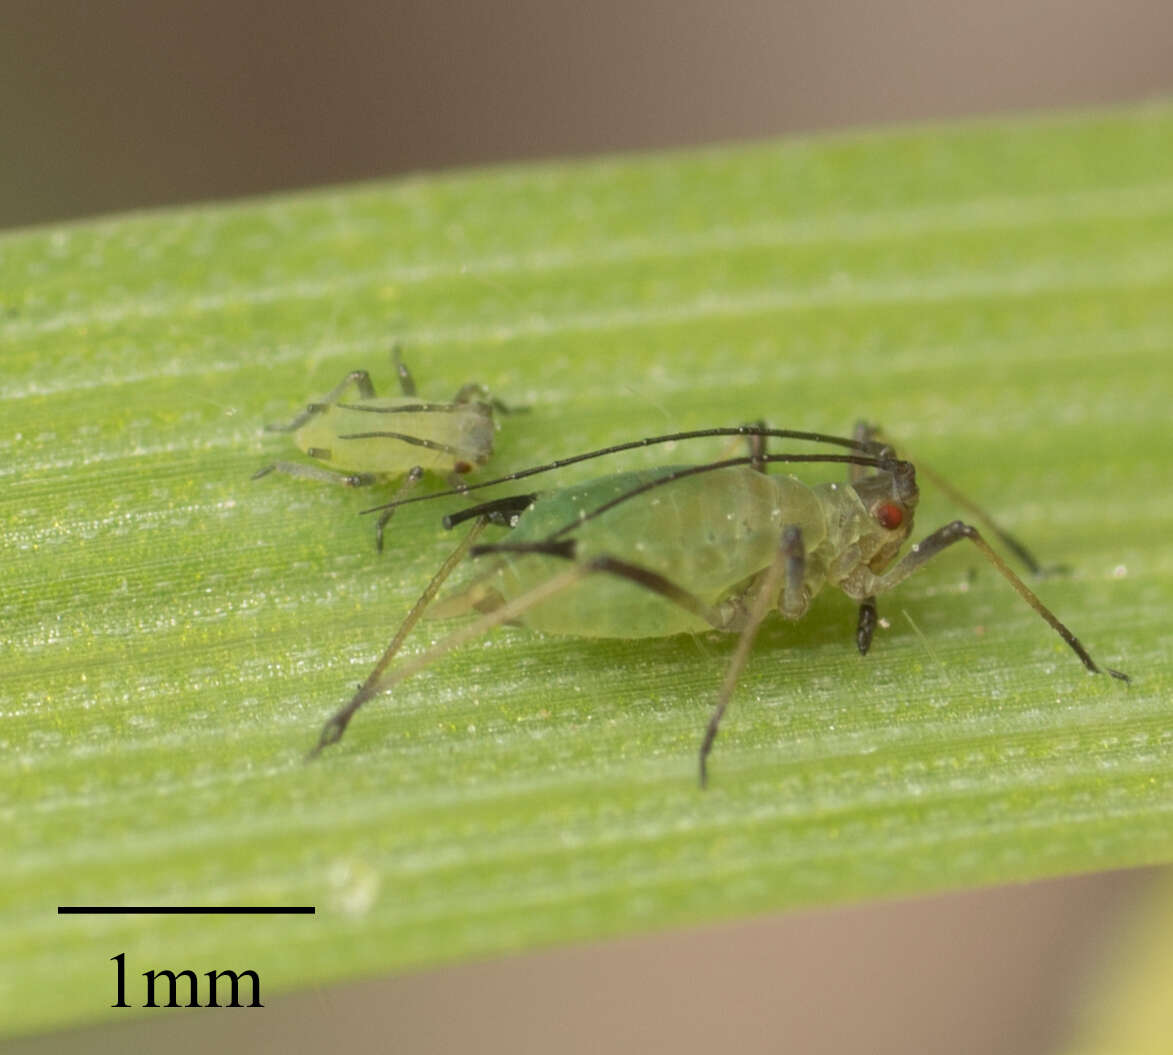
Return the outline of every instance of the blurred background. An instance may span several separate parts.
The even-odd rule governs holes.
[[[1,0],[0,16],[0,228],[145,206],[259,193],[445,166],[677,146],[836,128],[1137,100],[1173,89],[1173,6],[1164,0],[908,0],[820,2],[816,0],[595,0],[590,4],[535,0],[491,4],[462,0],[337,0],[180,3],[144,0]]]
[[[254,194],[459,165],[671,147],[871,125],[1140,100],[1173,92],[1173,5],[1166,0],[887,0],[704,3],[699,0],[473,3],[269,1],[253,3],[5,0],[0,4],[0,228],[115,211]],[[204,1016],[20,1042],[12,1050],[45,1052],[127,1050],[301,1051],[317,1032],[354,1050],[645,1050],[702,1051],[724,1042],[745,1051],[846,1052],[1043,1052],[1063,1050],[1120,922],[1153,877],[1137,872],[805,915],[514,958],[274,1000],[262,1024]]]

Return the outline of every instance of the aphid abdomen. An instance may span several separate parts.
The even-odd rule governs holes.
[[[610,508],[557,537],[574,539],[578,561],[604,554],[655,572],[719,610],[771,562],[779,544],[784,518],[789,515],[817,542],[823,537],[820,509],[809,488],[787,478],[775,478],[741,467],[672,481]],[[522,621],[527,626],[543,632],[586,637],[642,638],[713,629],[706,620],[650,590],[612,575],[595,575],[581,581],[563,598],[531,608]],[[522,516],[509,541],[539,541],[644,483],[680,471],[678,466],[653,471],[619,474],[542,496]],[[565,568],[565,560],[539,555],[503,556],[501,569],[487,584],[505,601],[521,595]]]
[[[332,406],[307,421],[296,434],[296,444],[304,451],[329,452],[329,462],[334,468],[398,476],[417,466],[436,473],[466,472],[486,462],[492,452],[493,427],[491,409],[484,403],[430,404],[413,397],[365,399]]]

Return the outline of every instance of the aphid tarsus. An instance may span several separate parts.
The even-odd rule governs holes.
[[[774,607],[788,620],[801,619],[822,587],[835,586],[860,605],[855,639],[861,655],[868,653],[877,623],[877,596],[892,589],[953,543],[968,539],[1023,598],[1057,632],[1089,671],[1128,681],[1127,675],[1098,665],[1076,637],[1007,565],[972,525],[956,519],[935,530],[898,557],[912,530],[919,497],[915,466],[878,438],[877,430],[861,422],[852,438],[748,426],[654,437],[540,466],[475,486],[488,486],[620,450],[707,435],[740,435],[751,439],[751,455],[709,463],[614,474],[571,487],[493,500],[444,518],[448,527],[472,518],[473,528],[433,578],[365,682],[348,703],[328,720],[312,755],[339,739],[358,708],[465,642],[509,621],[545,632],[577,636],[642,638],[713,629],[740,635],[698,752],[700,784],[706,785],[708,756],[761,622]],[[435,608],[442,617],[477,612],[482,616],[386,674],[404,639],[464,556],[494,558],[469,586]],[[769,475],[768,464],[846,463],[850,484],[806,485],[791,476]],[[850,453],[766,453],[766,438],[799,439],[839,446]],[[1027,550],[966,499],[966,506],[1032,568],[1039,567]],[[505,541],[485,544],[476,541],[490,522],[515,525]]]

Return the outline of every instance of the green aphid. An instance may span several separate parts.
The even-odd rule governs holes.
[[[911,533],[919,496],[916,467],[878,437],[878,430],[861,422],[852,438],[751,426],[711,429],[650,438],[568,458],[477,485],[490,486],[622,450],[707,436],[740,435],[750,439],[750,455],[708,463],[613,474],[571,487],[493,500],[444,518],[447,526],[474,519],[472,530],[439,569],[352,700],[328,720],[312,755],[341,738],[351,717],[367,700],[390,689],[460,645],[506,622],[553,634],[586,637],[645,638],[718,630],[740,635],[699,750],[700,783],[706,785],[708,755],[760,625],[772,608],[789,621],[803,618],[820,589],[834,586],[859,604],[856,641],[860,654],[867,654],[878,621],[876,601],[953,543],[968,539],[1024,599],[1057,632],[1089,671],[1128,681],[1127,675],[1098,665],[1075,636],[970,525],[957,519],[935,530],[899,556]],[[484,570],[458,594],[437,603],[429,613],[446,617],[480,612],[480,617],[388,673],[388,665],[449,574],[467,556],[484,560]],[[922,465],[920,471],[976,517],[1033,572],[1042,572],[1029,551],[945,481]],[[848,480],[810,486],[790,476],[769,475],[768,466],[780,463],[839,463],[848,466]],[[837,446],[848,453],[766,453],[767,437]],[[474,544],[488,523],[509,526],[510,534],[500,543]]]
[[[310,404],[288,424],[266,425],[266,432],[293,432],[295,445],[321,465],[282,461],[263,467],[252,476],[254,480],[274,472],[353,487],[364,487],[404,477],[393,501],[401,501],[426,472],[443,475],[454,490],[466,490],[462,477],[488,461],[492,454],[495,426],[494,411],[511,412],[481,384],[464,384],[450,402],[428,402],[417,397],[414,381],[396,346],[391,351],[402,395],[378,398],[367,370],[352,371],[321,400]],[[376,546],[382,550],[384,528],[397,507],[391,503],[376,522]],[[344,402],[343,395],[353,386],[358,397]]]

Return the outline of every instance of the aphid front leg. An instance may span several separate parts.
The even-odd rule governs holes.
[[[864,657],[869,652],[878,622],[878,613],[875,596],[870,596],[861,601],[859,607],[856,634],[856,642],[859,653]],[[856,422],[852,435],[853,440],[861,444],[872,444],[878,441],[880,428],[862,419]],[[856,485],[866,474],[866,467],[856,464],[849,464],[848,469],[849,484]]]
[[[417,485],[423,474],[421,466],[415,466],[409,470],[392,499],[393,503],[404,497]],[[396,512],[397,506],[392,504],[382,511],[376,523],[375,530],[377,552],[381,553],[383,549],[384,529]]]
[[[951,482],[919,458],[912,458],[916,465],[918,475],[931,481],[935,487],[948,497],[958,506],[972,515],[1000,540],[1033,575],[1040,578],[1069,572],[1070,568],[1064,565],[1043,566],[1028,547],[1015,536],[1001,526],[980,506],[966,495],[953,486]],[[881,427],[862,420],[856,424],[853,434],[854,439],[861,442],[874,442],[883,440]],[[851,482],[856,483],[864,474],[863,468],[854,466],[851,470]],[[908,451],[904,450],[905,459],[910,458]]]
[[[780,545],[770,566],[755,589],[738,642],[725,674],[716,705],[708,723],[699,751],[699,784],[702,789],[707,787],[707,759],[719,730],[720,723],[730,701],[740,675],[745,666],[757,632],[781,590],[783,613],[798,612],[799,618],[806,607],[803,586],[805,575],[805,546],[799,526],[789,525],[783,529]]]
[[[870,648],[878,620],[876,601],[875,596],[869,596],[860,602],[856,635],[857,647],[861,655],[866,655]]]
[[[446,476],[446,481],[450,489],[458,493],[463,497],[467,497],[469,491],[469,487],[461,472],[454,470]]]
[[[869,575],[870,583],[869,594],[877,594],[893,588],[950,545],[963,539],[970,540],[1018,593],[1059,635],[1079,658],[1087,670],[1093,673],[1106,673],[1115,678],[1127,682],[1131,679],[1125,674],[1109,668],[1101,668],[1093,659],[1073,632],[1053,614],[1050,610],[987,543],[976,528],[961,521],[954,521],[934,531],[919,543],[894,567],[882,575]]]
[[[975,502],[956,488],[945,478],[923,462],[917,460],[917,473],[928,479],[957,505],[971,514],[999,539],[1032,574],[1039,578],[1066,574],[1071,570],[1068,566],[1059,564],[1044,566],[1027,546],[1016,537],[996,523],[990,515]]]

